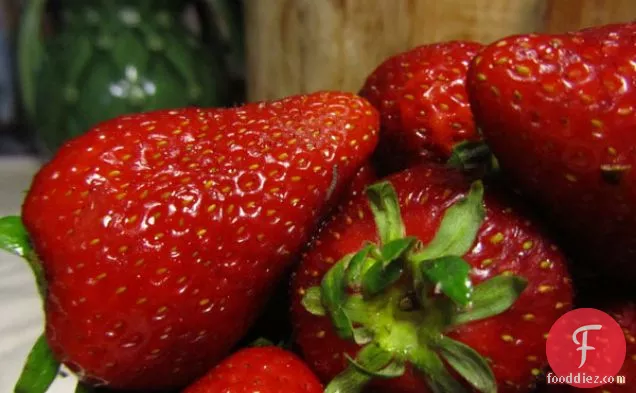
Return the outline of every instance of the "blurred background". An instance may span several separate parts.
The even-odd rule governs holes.
[[[85,131],[96,123],[121,114],[182,106],[229,106],[248,101],[279,98],[287,95],[323,89],[358,91],[367,75],[386,57],[421,44],[454,39],[469,39],[486,43],[511,34],[535,31],[562,32],[595,25],[636,19],[636,0],[208,0],[0,0],[0,156],[29,155],[46,159],[66,140]]]

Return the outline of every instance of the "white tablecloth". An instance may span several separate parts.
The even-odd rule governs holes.
[[[34,341],[39,335],[43,328],[43,320],[41,303],[37,293],[33,277],[26,263],[19,258],[4,252],[0,251],[0,393],[8,393],[13,392],[13,387],[19,375],[25,359]],[[14,158],[0,158],[0,216],[11,215],[18,215],[23,197],[30,184],[32,177],[39,167],[39,162],[31,158],[23,157]],[[49,393],[68,393],[73,392],[75,380],[71,377],[56,380]]]

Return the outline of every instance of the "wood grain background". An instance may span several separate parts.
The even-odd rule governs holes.
[[[636,0],[349,0],[245,0],[247,57],[247,87],[249,100],[275,99],[288,95],[325,89],[336,89],[357,92],[362,85],[366,76],[386,57],[421,44],[454,39],[469,39],[487,43],[507,35],[535,31],[559,32],[614,21],[636,19]]]

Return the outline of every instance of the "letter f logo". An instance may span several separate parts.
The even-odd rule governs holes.
[[[577,347],[577,351],[581,351],[581,362],[578,368],[582,368],[586,361],[587,351],[597,349],[591,346],[588,346],[588,331],[593,330],[601,330],[603,325],[585,325],[575,330],[572,336],[573,342],[581,347]],[[578,333],[582,333],[582,338],[581,342],[577,339]]]

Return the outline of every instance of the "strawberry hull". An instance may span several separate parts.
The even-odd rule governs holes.
[[[596,268],[603,266],[603,273],[628,282],[636,277],[636,169],[636,115],[636,66],[636,24],[607,26],[559,36],[527,35],[508,37],[490,45],[473,61],[468,78],[468,88],[476,120],[504,172],[528,196],[544,207],[556,226],[562,229],[569,243],[569,250],[578,260]]]
[[[485,200],[485,218],[472,244],[462,258],[470,265],[470,279],[475,287],[495,277],[521,276],[529,283],[512,307],[499,315],[449,328],[444,334],[471,347],[489,360],[499,392],[529,392],[546,363],[544,335],[558,318],[572,306],[572,289],[564,257],[552,242],[533,224],[518,213],[519,209],[511,206],[505,197],[487,188]],[[347,367],[348,362],[344,354],[356,357],[362,346],[340,337],[330,318],[314,314],[306,308],[306,297],[311,288],[325,284],[327,275],[348,255],[357,252],[369,242],[378,242],[379,236],[367,199],[363,196],[352,200],[324,227],[303,259],[295,275],[292,286],[292,318],[295,330],[295,339],[305,359],[323,381],[330,381]],[[469,184],[459,173],[445,168],[429,165],[414,167],[386,178],[396,190],[403,219],[406,235],[415,237],[425,244],[432,242],[446,212],[464,197]],[[434,391],[427,386],[426,372],[416,370],[407,363],[404,373],[396,379],[376,379],[364,392],[421,392]],[[413,317],[410,311],[404,313],[396,312],[400,317],[385,326],[397,339],[377,338],[380,346],[410,347],[422,344],[399,332],[409,330],[403,325]],[[424,316],[415,323],[417,329],[426,329],[427,311],[422,305]],[[409,278],[388,288],[398,293],[409,284]],[[387,300],[381,292],[379,299]]]
[[[69,366],[85,381],[120,389],[159,390],[185,386],[225,356],[250,327],[275,287],[314,228],[376,146],[378,115],[366,101],[352,94],[324,92],[227,110],[187,109],[154,112],[122,117],[102,124],[66,145],[36,176],[23,205],[23,219],[48,281],[45,306],[47,340],[57,359]]]

